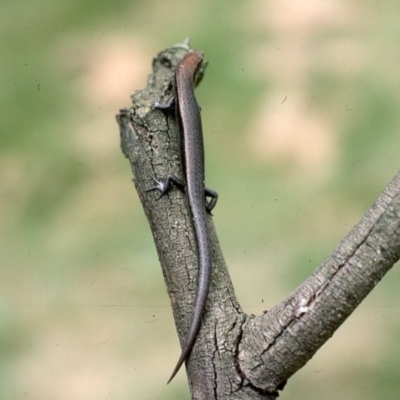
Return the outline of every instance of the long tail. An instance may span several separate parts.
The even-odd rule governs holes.
[[[202,317],[204,309],[206,297],[202,302],[199,301],[203,299],[198,299],[198,295],[196,297],[196,301],[189,331],[186,341],[181,354],[177,363],[172,373],[172,374],[167,383],[168,384],[170,383],[177,373],[190,354],[197,336],[202,321]],[[199,288],[197,293],[200,294]]]
[[[201,324],[208,295],[211,275],[211,255],[206,216],[204,214],[203,218],[194,218],[194,226],[198,244],[199,262],[199,268],[198,283],[192,319],[186,341],[182,351],[181,355],[171,376],[167,383],[170,383],[190,354],[198,334]]]

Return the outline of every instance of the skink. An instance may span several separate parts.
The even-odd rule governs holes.
[[[173,379],[191,352],[201,325],[209,290],[212,264],[210,239],[207,222],[207,213],[213,209],[217,201],[218,196],[216,192],[205,188],[204,148],[200,110],[194,94],[196,74],[202,63],[203,57],[202,52],[188,52],[177,65],[175,75],[175,99],[176,115],[179,122],[182,138],[182,158],[186,183],[173,176],[169,176],[163,181],[156,181],[157,185],[156,189],[160,190],[162,195],[169,191],[172,182],[186,191],[188,199],[196,237],[199,266],[197,289],[192,318],[185,344],[182,348],[182,352],[168,383]],[[210,202],[206,202],[206,196],[211,198]]]

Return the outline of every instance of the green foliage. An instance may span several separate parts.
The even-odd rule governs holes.
[[[300,10],[281,10],[278,3],[217,1],[187,2],[121,1],[2,1],[0,5],[2,45],[0,49],[0,180],[0,253],[2,294],[0,300],[0,398],[48,399],[66,396],[70,398],[106,398],[109,392],[117,399],[187,397],[183,372],[169,388],[164,386],[179,353],[169,304],[149,229],[131,182],[130,168],[119,149],[118,129],[113,119],[119,108],[129,105],[129,94],[136,89],[121,72],[127,62],[137,82],[144,84],[154,53],[190,36],[192,47],[203,50],[209,63],[205,78],[197,91],[203,114],[207,159],[207,184],[221,194],[214,218],[239,297],[246,311],[257,313],[276,304],[313,271],[364,213],[399,168],[399,96],[398,6],[373,2],[339,3],[329,13],[321,8],[318,19],[306,1]],[[377,286],[377,293],[337,334],[346,336],[341,349],[326,350],[288,384],[282,398],[338,398],[396,399],[398,359],[397,274]],[[364,344],[351,351],[352,343],[360,343],[357,325],[369,321],[370,340],[363,336]],[[283,131],[278,121],[293,121],[289,138],[276,143]],[[393,304],[393,313],[374,323],[385,304]],[[308,126],[316,127],[318,136],[303,136]],[[276,110],[282,113],[280,118],[272,119]],[[317,380],[315,370],[323,369]]]

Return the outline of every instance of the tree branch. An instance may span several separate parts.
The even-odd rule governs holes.
[[[289,377],[301,368],[330,337],[400,257],[400,174],[398,174],[367,213],[327,260],[294,292],[286,300],[259,317],[244,315],[236,299],[232,285],[219,245],[211,216],[208,220],[212,243],[213,266],[212,279],[206,311],[196,344],[187,363],[188,374],[192,397],[196,399],[275,399]],[[175,189],[159,200],[156,192],[145,192],[154,185],[152,177],[163,177],[169,174],[183,176],[180,155],[180,134],[174,114],[153,108],[156,101],[165,102],[173,96],[172,83],[176,65],[189,49],[187,42],[161,52],[153,61],[153,72],[149,77],[147,87],[132,94],[132,107],[120,110],[117,120],[120,128],[122,151],[130,162],[134,176],[134,182],[152,231],[172,305],[179,337],[183,345],[190,322],[196,289],[198,260],[194,234],[188,204],[183,193]]]
[[[400,174],[399,172],[370,209],[326,261],[294,292],[284,301],[262,316],[248,319],[244,327],[244,338],[251,337],[251,342],[245,340],[241,343],[239,356],[241,369],[252,384],[265,390],[272,389],[283,379],[287,379],[303,366],[332,335],[336,330],[355,309],[400,257]],[[248,357],[248,353],[254,354],[254,350],[260,356],[257,362]]]

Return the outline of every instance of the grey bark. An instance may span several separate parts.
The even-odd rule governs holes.
[[[285,300],[261,316],[250,316],[243,313],[237,300],[217,238],[211,215],[208,222],[212,238],[213,265],[212,279],[207,308],[199,335],[187,365],[188,380],[193,399],[275,399],[287,380],[309,360],[360,303],[400,257],[400,172],[387,187],[367,213],[325,262]],[[176,189],[159,199],[158,191],[145,191],[155,185],[151,177],[163,177],[171,173],[183,178],[180,154],[180,133],[173,113],[153,108],[155,101],[166,102],[172,95],[172,85],[175,66],[189,49],[186,42],[161,52],[153,61],[153,71],[145,88],[132,94],[132,107],[120,110],[117,120],[120,128],[122,152],[130,161],[136,189],[150,224],[172,305],[179,338],[183,345],[190,322],[196,288],[198,262],[194,234],[188,206],[184,193]]]

